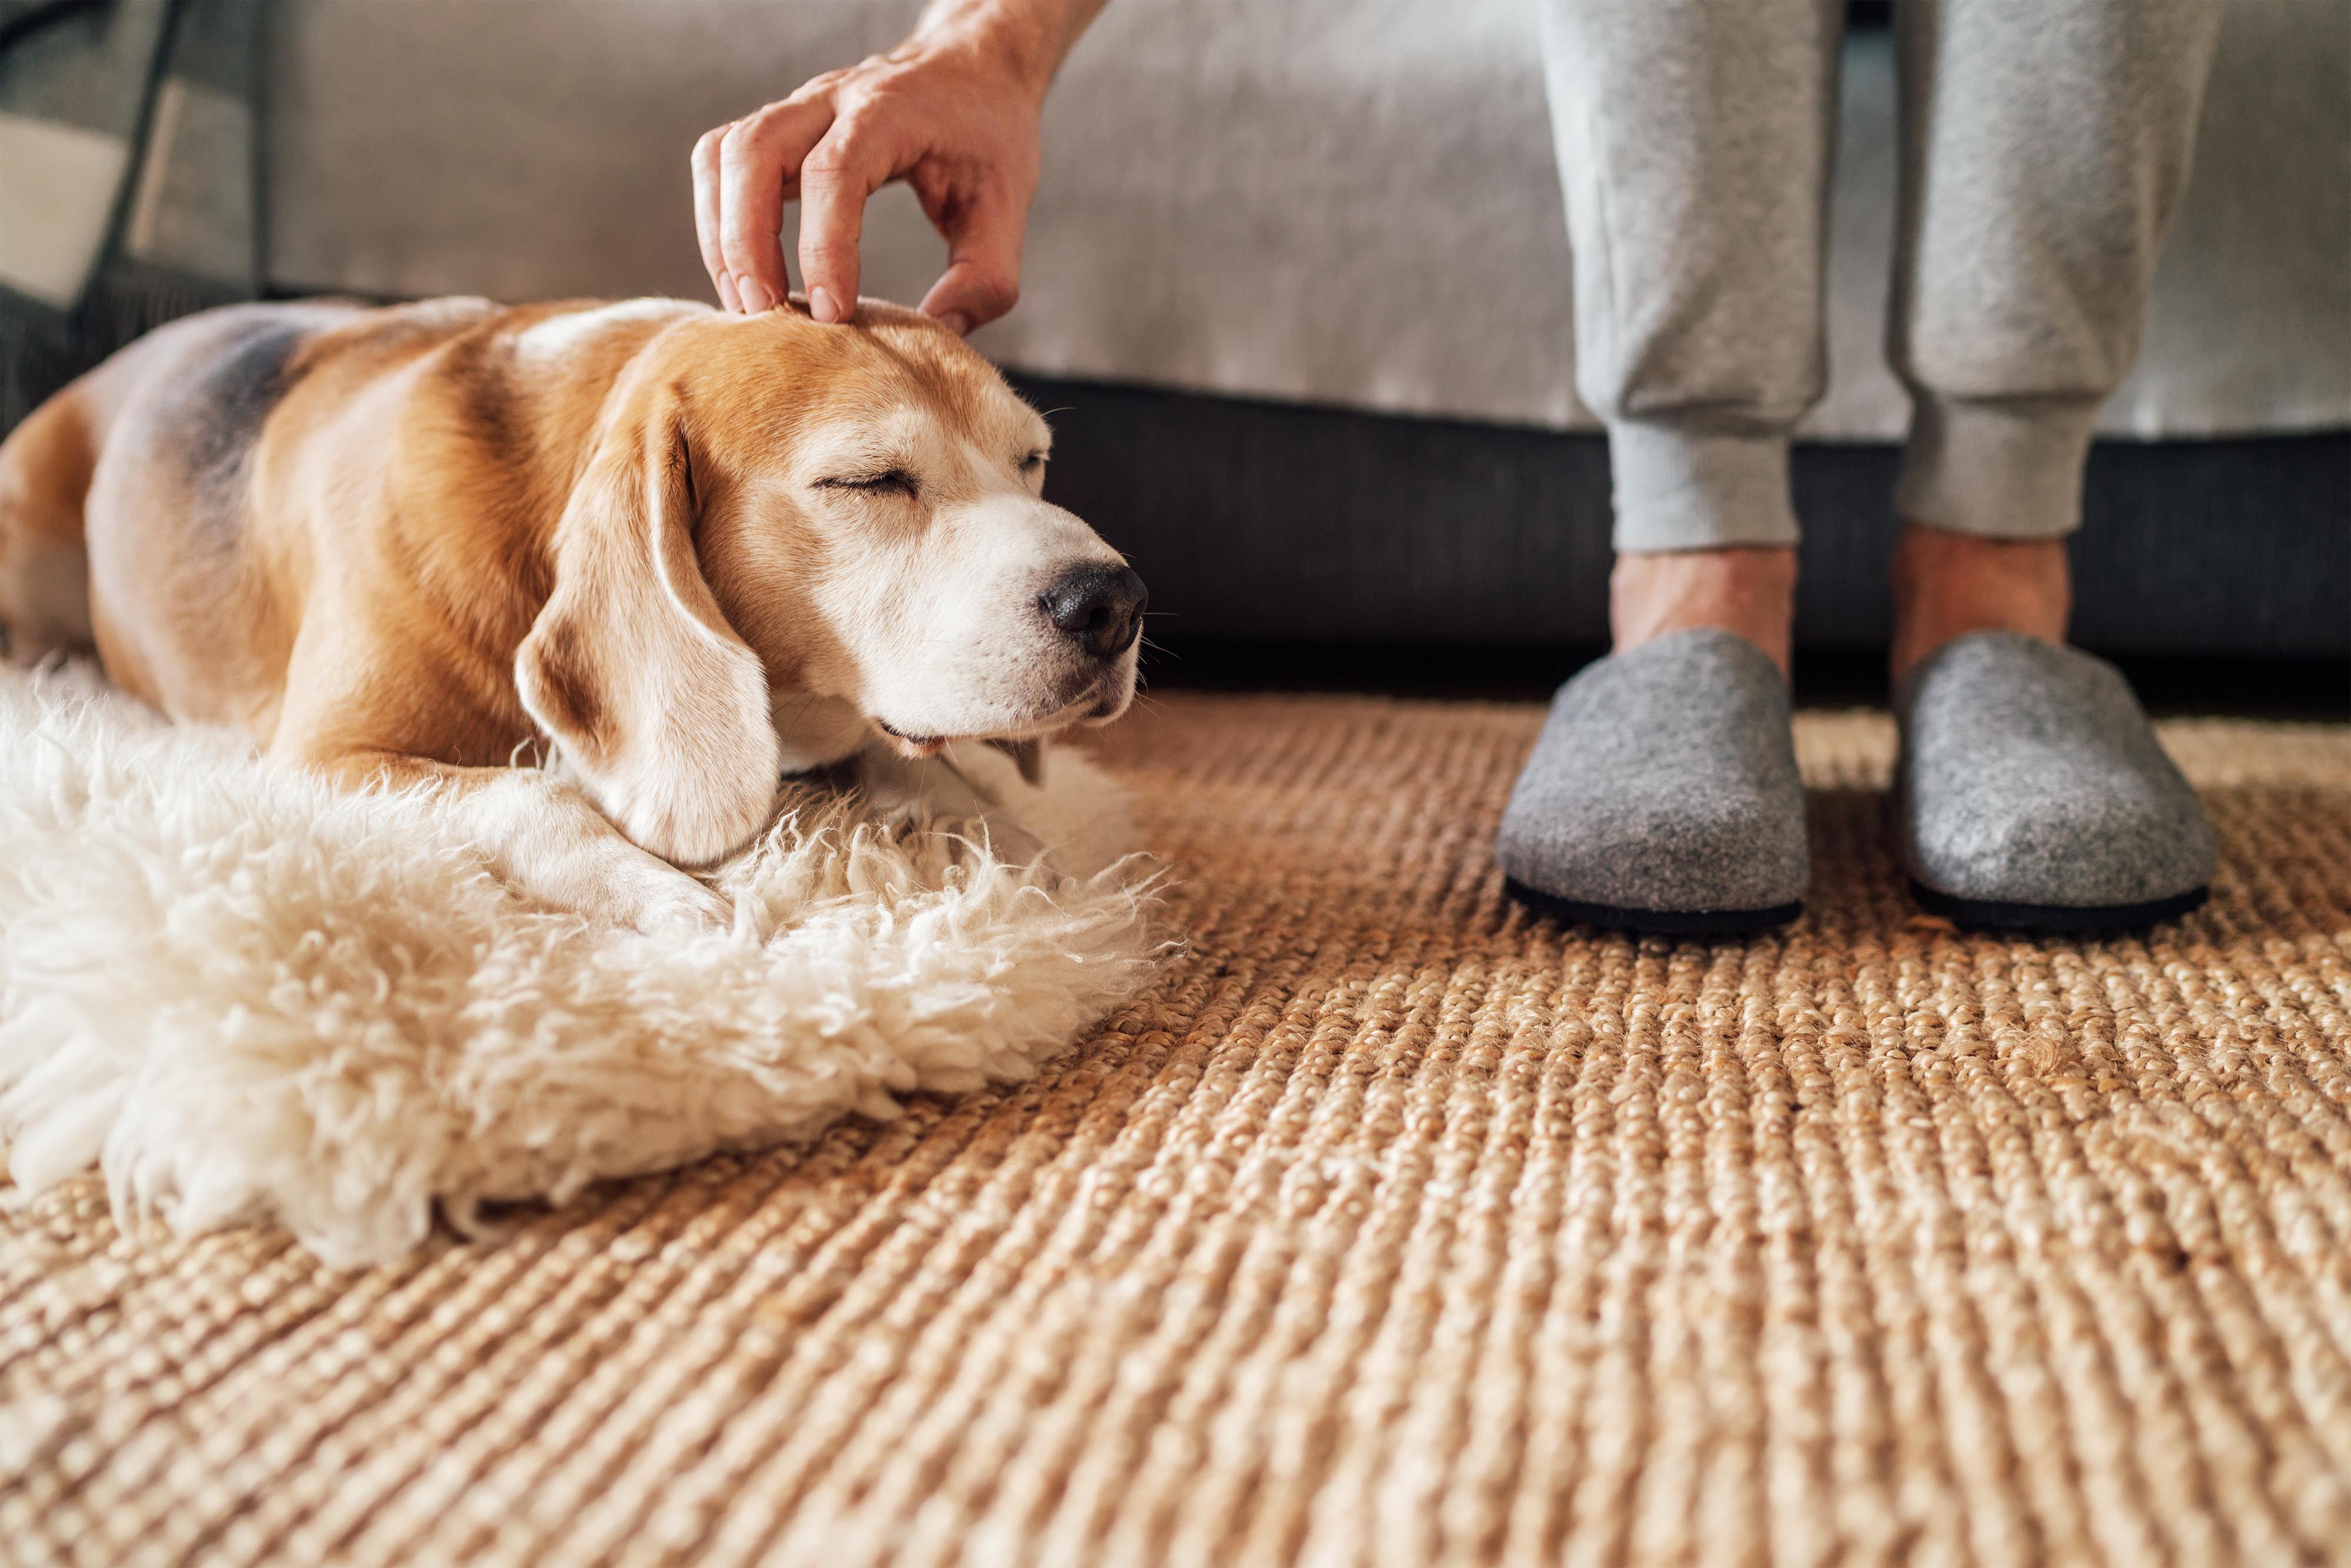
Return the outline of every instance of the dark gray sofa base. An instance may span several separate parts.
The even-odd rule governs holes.
[[[1604,643],[1609,514],[1606,446],[1602,437],[1218,397],[1147,388],[1015,376],[1058,431],[1048,495],[1087,518],[1131,557],[1152,591],[1152,636],[1163,642],[1385,643],[1595,647]],[[2094,452],[2075,552],[2077,641],[2100,653],[2351,658],[2351,431],[2319,434],[2169,443],[2102,442]],[[1884,561],[1896,525],[1888,504],[1897,452],[1884,445],[1799,445],[1794,465],[1797,507],[1805,524],[1798,641],[1814,649],[1874,648],[1887,639]],[[17,344],[0,378],[10,395],[0,432],[90,359],[26,357]]]
[[[1609,517],[1608,463],[1604,438],[1019,376],[1022,392],[1050,414],[1058,435],[1047,493],[1087,518],[1131,558],[1152,590],[1153,637],[1180,643],[1213,641],[1595,645],[1604,641]],[[2097,652],[2262,655],[2325,660],[2351,656],[2351,431],[2320,434],[2189,442],[2099,444],[2090,465],[2084,528],[2075,541],[2077,641]],[[1883,564],[1896,525],[1888,500],[1898,454],[1889,445],[1801,445],[1795,456],[1796,505],[1806,525],[1798,640],[1813,648],[1881,645],[1888,634]]]

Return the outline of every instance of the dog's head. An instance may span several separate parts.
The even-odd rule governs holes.
[[[666,323],[634,353],[605,401],[595,442],[556,532],[554,591],[517,656],[523,702],[622,830],[643,847],[684,865],[718,859],[764,825],[784,759],[777,727],[814,704],[850,716],[911,757],[964,737],[1029,743],[1072,724],[1106,722],[1125,710],[1134,690],[1144,589],[1124,561],[1081,520],[1040,495],[1050,437],[1045,423],[956,335],[915,312],[863,301],[853,326],[820,326],[789,308],[745,319],[693,309]]]

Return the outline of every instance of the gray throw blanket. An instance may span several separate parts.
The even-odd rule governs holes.
[[[52,392],[152,326],[198,308],[256,297],[261,284],[256,117],[264,0],[0,0],[0,433],[11,427]]]

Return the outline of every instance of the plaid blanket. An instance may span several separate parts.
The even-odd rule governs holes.
[[[11,427],[43,398],[132,338],[173,316],[257,295],[262,278],[257,120],[264,0],[0,0],[0,432]]]

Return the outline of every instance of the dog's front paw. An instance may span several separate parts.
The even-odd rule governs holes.
[[[684,873],[647,856],[648,865],[613,868],[613,873],[603,878],[597,896],[580,906],[592,918],[632,928],[648,935],[676,929],[691,933],[726,930],[734,923],[733,902]]]
[[[581,795],[530,770],[516,770],[492,785],[477,789],[464,801],[477,838],[511,887],[542,904],[576,913],[596,924],[634,928],[640,932],[726,930],[734,922],[733,902],[686,873],[629,841]]]

